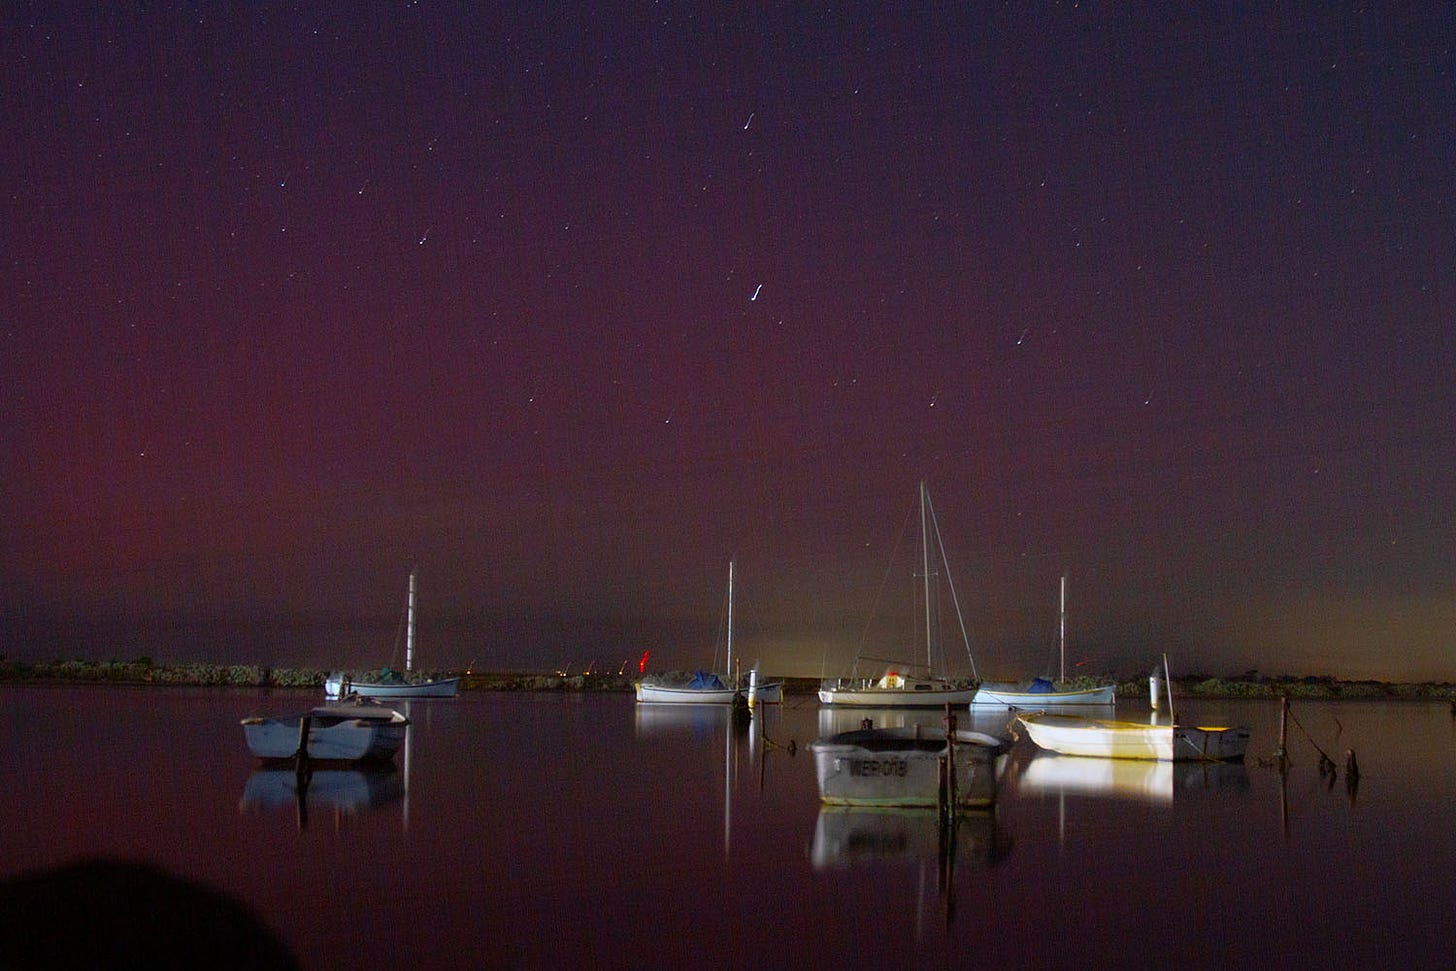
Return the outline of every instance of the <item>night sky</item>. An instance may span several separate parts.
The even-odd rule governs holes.
[[[654,669],[711,664],[730,559],[736,560],[735,650],[774,674],[846,674],[857,653],[913,654],[865,636],[915,579],[890,568],[920,480],[929,483],[981,676],[1023,678],[1055,664],[1058,576],[1068,575],[1068,661],[1081,671],[1138,675],[1167,651],[1176,672],[1321,674],[1388,679],[1456,679],[1456,7],[1448,4],[787,4],[412,3],[341,7],[268,3],[9,4],[0,33],[0,415],[0,654],[30,658],[80,657],[363,667],[390,663],[410,567],[420,570],[420,666],[487,669],[616,668],[650,649]]]

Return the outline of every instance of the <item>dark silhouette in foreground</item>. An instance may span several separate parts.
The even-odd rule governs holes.
[[[22,874],[0,883],[0,969],[139,969],[143,968],[294,969],[300,967],[284,945],[243,904],[220,891],[140,863],[88,860],[58,868]]]

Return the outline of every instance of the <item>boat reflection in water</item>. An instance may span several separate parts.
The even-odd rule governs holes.
[[[1011,851],[1012,841],[1000,826],[994,809],[962,811],[945,816],[937,809],[882,809],[821,805],[810,850],[811,863],[816,870],[859,870],[878,871],[901,869],[916,873],[921,886],[917,916],[928,915],[930,867],[934,867],[935,890],[946,926],[953,924],[956,911],[956,867],[969,865],[974,869],[988,869],[1003,860]],[[917,918],[911,937],[919,940],[923,930]]]
[[[700,704],[637,704],[634,709],[636,733],[639,737],[653,735],[690,734],[700,738],[717,735],[723,731],[732,713],[732,707],[724,705],[704,703]]]
[[[326,811],[338,815],[356,815],[401,801],[405,792],[403,777],[394,765],[387,764],[362,768],[312,770],[302,778],[291,768],[259,768],[248,778],[239,806],[240,812],[298,811],[304,819],[309,812]]]
[[[1038,753],[1021,771],[1017,785],[1018,791],[1035,794],[1070,795],[1105,797],[1171,805],[1176,793],[1203,789],[1246,790],[1250,787],[1247,772],[1242,763],[1214,762],[1179,762],[1085,757]]]
[[[819,870],[870,865],[916,864],[948,861],[996,864],[1011,851],[1012,841],[1000,827],[995,810],[962,811],[954,815],[954,826],[943,824],[937,809],[873,809],[824,805],[820,810],[811,848],[811,862]]]

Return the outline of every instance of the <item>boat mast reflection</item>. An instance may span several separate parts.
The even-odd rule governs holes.
[[[742,785],[742,765],[745,754],[750,768],[756,764],[760,792],[765,786],[769,752],[781,751],[793,755],[798,748],[795,742],[780,743],[766,733],[782,719],[782,705],[759,705],[752,713],[722,704],[639,704],[634,707],[636,733],[639,738],[660,736],[689,735],[700,740],[722,738],[722,807],[724,860],[729,860],[732,849],[732,816],[734,791]]]

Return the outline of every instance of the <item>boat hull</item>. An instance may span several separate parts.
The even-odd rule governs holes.
[[[756,699],[757,703],[780,704],[783,700],[783,681],[764,684],[759,684],[756,689]]]
[[[346,683],[346,691],[362,697],[401,699],[424,698],[441,698],[454,697],[458,694],[459,678],[444,679],[396,684],[382,683],[362,683],[354,682]]]
[[[735,697],[743,697],[746,701],[746,693],[730,688],[694,688],[683,686],[678,687],[644,684],[638,683],[636,687],[636,701],[644,703],[673,704],[714,704],[729,705],[734,703]]]
[[[1165,761],[1236,761],[1244,758],[1250,735],[1247,727],[1213,727],[1170,725],[1152,725],[1047,712],[1033,712],[1020,715],[1019,720],[1037,746],[1060,754],[1101,758],[1146,759]]]
[[[252,717],[242,720],[246,743],[253,754],[262,759],[285,759],[294,757],[298,750],[300,723],[305,714],[311,719],[306,753],[310,759],[327,762],[349,762],[392,759],[403,742],[409,721],[404,715],[386,708],[375,712],[360,712],[349,706],[342,708],[317,708],[307,713],[278,717]]]
[[[742,697],[745,701],[749,698],[747,689],[735,689],[727,687],[711,688],[684,686],[673,686],[639,683],[635,685],[635,700],[640,703],[665,704],[712,704],[733,705],[736,697]],[[782,703],[782,681],[757,685],[756,702],[768,704]]]
[[[947,704],[967,705],[974,694],[974,689],[941,686],[928,682],[920,682],[901,687],[881,687],[873,684],[861,687],[843,686],[822,686],[817,693],[821,704],[847,707],[900,708],[926,708],[941,707]]]
[[[870,729],[837,734],[811,742],[821,800],[825,805],[876,808],[936,807],[941,803],[941,763],[947,752],[946,731],[919,727]],[[985,808],[995,802],[997,760],[1006,747],[1003,741],[983,733],[961,730],[954,733],[955,792],[954,803],[957,809]]]
[[[974,705],[985,705],[1011,707],[1038,708],[1050,706],[1085,705],[1109,706],[1115,704],[1115,685],[1106,685],[1091,689],[1065,692],[1034,692],[1017,690],[1011,686],[983,685],[976,692],[970,703]]]

